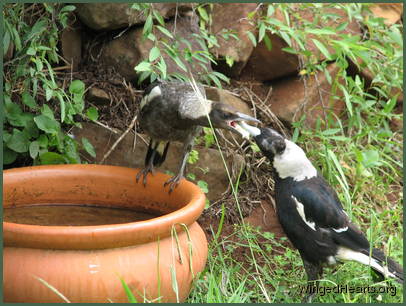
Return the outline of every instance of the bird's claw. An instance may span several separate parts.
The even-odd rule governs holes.
[[[148,174],[151,173],[151,175],[154,175],[154,169],[151,167],[145,167],[137,173],[136,178],[136,182],[138,183],[142,175],[143,177],[143,183],[144,187],[146,186],[147,178]]]
[[[183,175],[178,175],[174,176],[169,179],[164,183],[164,187],[167,187],[165,186],[169,185],[169,193],[170,193],[179,185],[180,181],[184,178]]]

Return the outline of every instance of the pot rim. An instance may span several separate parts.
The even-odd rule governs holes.
[[[80,226],[52,226],[21,224],[3,221],[4,246],[40,248],[69,249],[101,249],[115,247],[124,247],[148,242],[170,236],[173,224],[184,224],[188,226],[195,222],[203,210],[205,203],[205,195],[198,186],[184,179],[180,183],[170,196],[176,196],[177,192],[188,190],[191,196],[186,205],[170,213],[148,220],[117,224]],[[135,175],[140,169],[116,166],[89,164],[68,164],[66,165],[46,165],[8,169],[3,172],[3,199],[5,199],[5,187],[7,183],[8,176],[19,176],[25,179],[34,173],[39,175],[54,174],[58,172],[69,173],[77,175],[101,175],[105,177],[113,172],[120,176],[124,175],[135,179]],[[156,172],[153,179],[160,183],[166,181],[170,176],[160,172]],[[182,226],[176,226],[177,231],[182,230]]]

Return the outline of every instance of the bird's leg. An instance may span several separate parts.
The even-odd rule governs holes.
[[[180,164],[179,169],[177,175],[176,175],[172,177],[164,183],[164,186],[170,185],[169,189],[169,193],[170,193],[177,187],[180,182],[184,177],[184,173],[189,154],[193,146],[193,138],[188,140],[190,141],[185,142],[183,149],[184,154]]]
[[[307,274],[308,279],[307,286],[305,293],[306,293],[305,297],[302,299],[302,303],[311,303],[313,299],[317,294],[318,293],[319,281],[318,281],[321,277],[323,268],[321,264],[317,264],[311,263],[302,258],[305,270]]]
[[[156,150],[159,144],[159,142],[153,143],[154,142],[151,138],[148,149],[149,153],[147,153],[147,157],[145,161],[145,167],[137,173],[136,180],[137,184],[142,175],[143,177],[143,183],[145,187],[146,185],[147,177],[148,173],[154,174],[154,167],[153,163],[156,152]]]

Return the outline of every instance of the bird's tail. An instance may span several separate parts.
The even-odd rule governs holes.
[[[384,254],[381,250],[375,248],[372,250],[372,254],[371,257],[376,261],[377,265],[371,265],[371,266],[374,270],[380,274],[385,277],[390,277],[394,279],[398,282],[402,284],[403,284],[403,267],[392,259]]]
[[[150,159],[153,158],[153,162],[152,160],[154,166],[158,167],[165,161],[166,157],[169,147],[170,142],[166,142],[151,140],[148,147],[147,156],[146,154],[145,164],[148,165]]]

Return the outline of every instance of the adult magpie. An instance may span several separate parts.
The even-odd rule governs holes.
[[[153,173],[154,167],[159,166],[164,162],[171,141],[178,141],[183,143],[183,153],[177,174],[169,179],[163,186],[170,185],[170,193],[178,185],[180,180],[184,177],[185,166],[195,138],[199,133],[203,127],[210,127],[210,122],[213,127],[225,129],[240,133],[244,136],[249,135],[246,131],[240,127],[239,122],[245,120],[255,122],[259,122],[259,120],[245,114],[239,112],[230,105],[206,99],[203,86],[197,85],[194,81],[189,83],[178,81],[157,81],[148,86],[141,101],[139,119],[140,127],[150,136],[150,140],[145,160],[145,167],[136,175],[137,183],[142,176],[145,186],[148,173]]]
[[[390,277],[403,284],[403,267],[377,249],[371,247],[365,236],[357,226],[350,221],[335,192],[307,158],[305,153],[298,145],[287,139],[271,128],[254,128],[242,122],[242,127],[250,132],[262,152],[271,162],[274,168],[275,188],[275,199],[278,218],[288,238],[300,253],[309,283],[313,288],[317,288],[318,284],[317,280],[321,278],[324,264],[332,265],[341,260],[352,260],[369,266],[383,277]],[[305,300],[310,303],[317,291],[307,296]]]

